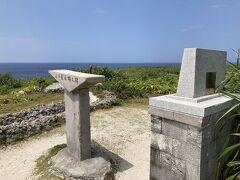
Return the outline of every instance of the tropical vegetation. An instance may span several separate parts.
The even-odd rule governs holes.
[[[229,61],[228,62],[229,66],[229,70],[227,74],[227,76],[224,82],[224,88],[221,92],[225,95],[232,98],[236,100],[236,104],[230,108],[229,109],[219,120],[217,124],[219,127],[220,125],[220,130],[224,128],[229,123],[233,123],[230,121],[234,121],[234,124],[236,124],[233,129],[231,134],[227,141],[226,140],[225,146],[220,154],[219,153],[218,160],[220,169],[218,174],[217,175],[217,179],[235,180],[239,180],[240,178],[240,93],[240,82],[239,84],[240,78],[240,51],[235,51],[234,49],[234,51],[237,55],[237,62],[238,63],[234,64]]]
[[[127,99],[139,98],[172,93],[176,91],[178,76],[180,67],[135,67],[113,68],[92,66],[82,69],[78,69],[78,71],[90,73],[99,74],[105,75],[105,80],[101,83],[91,89],[96,95],[101,95],[104,90],[107,90],[115,93],[118,97],[120,102]],[[20,78],[17,78],[9,74],[0,73],[0,114],[4,113],[20,111],[23,108],[28,108],[36,105],[37,102],[38,104],[45,103],[49,103],[63,99],[62,93],[44,93],[42,89],[56,81],[51,77]]]

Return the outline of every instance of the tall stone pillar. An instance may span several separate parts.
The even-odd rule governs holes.
[[[224,79],[226,64],[226,52],[211,50],[194,48],[184,49],[184,54],[182,63],[178,88],[176,94],[150,98],[149,103],[149,112],[151,115],[151,151],[150,180],[203,180],[214,179],[214,172],[217,166],[216,161],[216,156],[222,148],[226,138],[226,134],[231,130],[232,123],[226,127],[220,132],[215,125],[217,121],[230,106],[234,104],[232,99],[215,93],[216,88],[221,86],[221,83]]]
[[[79,178],[92,179],[97,180],[110,170],[110,165],[107,161],[100,157],[96,158],[91,158],[91,142],[90,119],[89,90],[89,88],[96,84],[104,79],[104,76],[84,73],[66,70],[50,70],[49,72],[64,88],[65,113],[66,119],[66,125],[67,147],[59,152],[58,154],[51,159],[53,165],[53,169],[57,170],[59,172],[63,175],[67,177],[73,177],[77,179]]]
[[[80,160],[83,160],[91,158],[91,144],[90,123],[90,115],[89,94],[89,89],[85,88],[86,89],[81,89],[74,91],[76,92],[71,92],[65,91],[64,96],[65,107],[66,125],[67,146],[70,153],[75,157]]]

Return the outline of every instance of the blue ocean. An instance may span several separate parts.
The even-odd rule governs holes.
[[[120,67],[137,66],[180,66],[180,63],[0,63],[0,72],[9,73],[17,77],[23,78],[40,77],[49,76],[48,70],[55,69],[67,69],[72,70],[91,66],[92,65],[114,68]]]

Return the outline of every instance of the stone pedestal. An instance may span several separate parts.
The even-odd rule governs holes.
[[[97,157],[88,159],[81,161],[80,161],[74,157],[70,154],[67,148],[60,150],[57,155],[51,158],[51,162],[53,170],[54,170],[62,176],[67,177],[66,179],[77,180],[103,180],[107,172],[111,171],[110,164],[110,163],[103,158],[101,157]]]
[[[89,94],[89,89],[81,89],[76,91],[71,93],[72,92],[65,91],[64,98],[65,104],[66,126],[67,146],[70,153],[75,157],[80,160],[83,160],[91,158],[91,145],[90,124],[90,115]]]
[[[184,51],[178,86],[176,94],[150,98],[150,106],[149,110],[152,122],[151,125],[152,136],[151,145],[151,158],[150,179],[155,180],[210,180],[214,179],[214,171],[217,167],[216,160],[217,155],[223,147],[227,136],[233,125],[232,121],[221,131],[217,128],[216,123],[226,110],[234,104],[232,99],[218,94],[214,94],[217,88],[220,89],[225,76],[226,62],[227,53],[223,51],[219,51],[206,49],[192,48],[186,48]]]
[[[151,115],[151,132],[152,136],[151,143],[151,156],[150,179],[153,180],[201,180],[214,179],[214,171],[217,166],[216,161],[216,156],[222,148],[226,139],[226,135],[230,132],[232,124],[226,127],[221,131],[216,128],[215,124],[225,111],[229,107],[234,103],[232,99],[214,94],[215,95],[205,96],[193,99],[183,98],[173,95],[162,96],[160,97],[150,98],[150,106],[149,111]]]
[[[67,147],[59,152],[58,154],[51,159],[53,169],[64,176],[73,179],[87,179],[98,180],[103,179],[105,174],[110,170],[110,163],[101,157],[97,157],[91,158],[91,151],[90,116],[89,93],[89,88],[94,85],[100,82],[104,79],[104,76],[77,72],[66,70],[50,70],[49,72],[64,88],[65,111],[66,117],[66,125]]]

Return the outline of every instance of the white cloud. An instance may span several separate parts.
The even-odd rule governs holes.
[[[202,24],[191,24],[193,25],[189,25],[184,27],[180,29],[180,33],[181,31],[182,33],[190,31],[204,28],[204,25]]]

